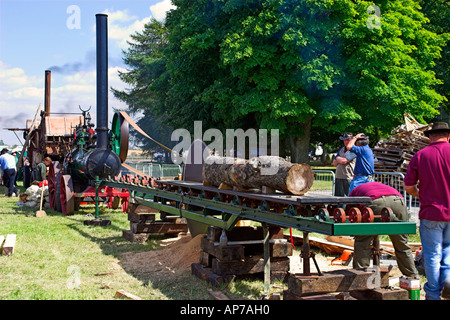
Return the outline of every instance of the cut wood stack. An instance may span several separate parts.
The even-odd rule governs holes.
[[[185,233],[188,232],[188,226],[185,218],[169,217],[162,213],[160,213],[161,220],[156,220],[156,214],[160,211],[145,206],[134,204],[130,204],[128,211],[128,219],[130,222],[130,230],[123,230],[123,237],[132,242],[146,242],[151,234],[165,234],[177,236],[181,232]]]
[[[201,247],[200,262],[191,265],[192,274],[196,275],[198,278],[206,280],[214,286],[218,286],[230,282],[237,276],[244,276],[252,274],[264,275],[264,247],[262,242],[263,236],[263,231],[262,227],[255,227],[247,226],[245,227],[236,227],[225,233],[229,242],[225,245],[220,245],[220,237],[222,233],[222,229],[215,227],[209,227],[207,233],[201,240]],[[270,262],[271,280],[280,280],[284,279],[288,276],[290,268],[290,261],[289,256],[292,256],[293,246],[283,238],[283,229],[279,227],[271,227],[269,230]]]
[[[404,114],[405,123],[392,130],[391,135],[388,137],[379,141],[373,150],[375,158],[375,171],[380,172],[406,172],[409,163],[414,154],[428,145],[430,141],[423,133],[430,126],[418,123],[410,114]]]

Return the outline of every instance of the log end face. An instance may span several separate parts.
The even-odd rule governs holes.
[[[314,173],[312,169],[309,165],[304,163],[305,164],[295,164],[290,168],[287,176],[286,183],[287,191],[295,195],[302,195],[306,193],[312,186],[314,181]]]

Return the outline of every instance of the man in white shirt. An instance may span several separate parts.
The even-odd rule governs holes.
[[[19,190],[15,186],[16,168],[15,157],[8,153],[8,151],[6,148],[1,151],[0,160],[0,166],[3,171],[3,178],[4,184],[8,189],[8,197],[15,196],[19,196]]]

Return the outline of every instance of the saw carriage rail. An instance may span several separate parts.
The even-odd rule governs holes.
[[[153,188],[146,179],[144,183],[136,183],[122,180],[118,178],[109,178],[101,181],[100,185],[120,189],[127,189],[130,193],[130,201],[162,211],[175,216],[181,216],[189,220],[198,222],[206,226],[215,226],[227,230],[232,229],[239,220],[251,220],[306,232],[314,232],[329,235],[377,235],[400,234],[416,234],[416,223],[404,221],[358,223],[347,222],[337,223],[319,215],[319,210],[324,209],[331,210],[345,204],[347,211],[352,208],[362,208],[372,200],[368,197],[340,197],[332,196],[328,197],[298,196],[282,194],[262,194],[229,190],[222,190],[215,187],[205,186],[200,183],[177,180],[153,180]]]

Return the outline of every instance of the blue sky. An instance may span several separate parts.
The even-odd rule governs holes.
[[[127,49],[126,41],[130,35],[142,30],[144,24],[154,17],[159,20],[164,19],[165,12],[173,7],[169,0],[142,0],[120,1],[111,0],[93,1],[70,1],[60,0],[42,1],[0,0],[0,138],[7,144],[21,144],[13,133],[3,128],[24,128],[27,120],[32,120],[39,105],[44,103],[44,76],[47,69],[52,70],[51,91],[51,112],[77,112],[79,104],[82,108],[93,107],[91,114],[95,120],[96,91],[95,84],[95,13],[108,13],[109,49],[109,86],[123,90],[124,85],[117,76],[118,71],[126,71],[122,59],[122,51]],[[121,102],[116,100],[110,92],[109,97],[110,118],[112,114],[112,107],[122,108],[127,107]],[[19,138],[24,142],[20,133]]]

